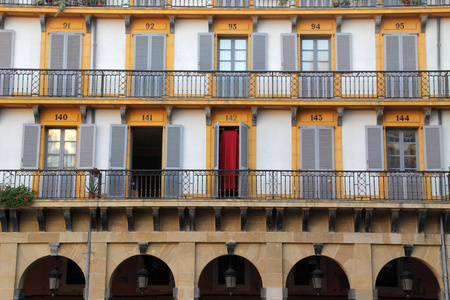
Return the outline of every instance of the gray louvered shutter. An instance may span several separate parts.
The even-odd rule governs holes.
[[[66,68],[69,69],[81,69],[82,47],[82,34],[80,33],[67,33],[67,57]]]
[[[281,65],[283,71],[297,71],[298,67],[297,58],[297,33],[289,33],[287,34],[281,34],[281,59],[282,57]]]
[[[251,46],[252,44],[251,54],[252,52],[251,62],[253,72],[254,71],[266,71],[268,68],[268,33],[252,33],[251,35],[252,41]]]
[[[384,171],[384,152],[383,126],[366,126],[366,155],[367,169],[375,171]]]
[[[424,139],[425,165],[425,171],[443,171],[442,161],[443,163],[442,139],[441,126],[436,126],[438,125],[433,126],[423,126]]]
[[[318,154],[317,159],[318,157],[318,170],[334,170],[334,127],[330,126],[318,126],[317,128]]]
[[[148,35],[140,34],[135,34],[134,55],[134,69],[137,70],[148,70],[149,68],[149,37]]]
[[[8,30],[0,30],[0,68],[12,68],[13,64],[13,55],[14,35],[14,31]]]
[[[151,48],[150,57],[150,70],[165,70],[165,64],[166,56],[165,58],[166,50],[166,34],[162,33],[156,33],[151,35],[150,44],[150,50]]]
[[[203,71],[210,71],[214,70],[214,33],[198,33],[198,70]]]
[[[61,33],[54,32],[50,33],[50,39],[49,62],[49,68],[52,69],[62,69],[66,67],[65,60],[64,49],[65,51],[65,37],[64,33]]]
[[[110,141],[110,156],[109,161],[110,169],[122,170],[126,168],[126,163],[127,141],[127,137],[128,125],[124,124],[111,124]]]
[[[249,164],[248,159],[249,161],[249,127],[247,124],[240,122],[239,125],[239,170],[240,168],[239,175],[239,184],[238,193],[239,197],[244,198],[248,198],[249,188],[248,186],[249,182],[249,176],[248,172]]]
[[[166,125],[165,150],[165,169],[182,169],[182,151],[183,129],[183,125]]]
[[[216,122],[213,127],[214,135],[214,139],[213,144],[214,142],[213,148],[214,146],[214,152],[213,169],[217,170],[218,168],[219,170],[219,151],[220,147],[219,142],[219,122]]]
[[[312,170],[316,169],[316,139],[315,126],[300,126],[300,147],[301,151],[300,156],[300,168],[303,170]]]
[[[418,69],[417,44],[417,36],[414,34],[405,34],[401,36],[402,52],[402,70],[407,71],[414,71]]]
[[[39,155],[41,132],[41,124],[24,124],[23,127],[22,155],[22,168],[27,170],[38,169],[39,167]]]
[[[96,124],[80,124],[79,129],[78,157],[78,169],[90,169],[94,168],[95,164],[95,152],[96,130]]]
[[[336,58],[336,71],[348,71],[352,70],[352,62],[351,64],[352,59],[351,34],[349,33],[336,33],[335,36]]]
[[[400,67],[400,39],[398,34],[385,34],[384,38],[385,44],[385,70],[390,71],[397,71],[401,70]]]

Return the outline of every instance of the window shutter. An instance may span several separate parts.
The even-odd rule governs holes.
[[[165,169],[182,169],[182,150],[183,130],[183,126],[179,125],[166,125],[165,150]]]
[[[110,169],[122,170],[126,168],[126,162],[127,140],[127,136],[128,126],[125,124],[118,124],[120,125],[111,124],[110,141],[110,159],[109,157]]]
[[[39,151],[40,147],[41,125],[39,124],[24,124],[23,129],[22,155],[22,168],[30,170],[39,168]]]
[[[331,126],[317,126],[317,135],[318,147],[317,145],[319,151],[318,156],[318,170],[334,170],[334,137],[333,139],[334,128]]]
[[[149,36],[147,35],[139,34],[135,34],[134,55],[134,69],[137,70],[148,70],[149,68]]]
[[[297,34],[293,33],[287,34],[281,34],[281,53],[282,61],[281,63],[283,71],[297,71],[298,64],[297,61]]]
[[[401,36],[402,48],[402,70],[407,71],[414,71],[418,69],[417,52],[417,36],[414,34],[405,34]]]
[[[300,168],[303,170],[312,170],[316,169],[316,143],[315,130],[315,126],[300,126],[300,147],[301,151]]]
[[[154,33],[156,34],[151,34],[151,38],[150,41],[151,45],[150,47],[151,51],[150,56],[150,70],[165,70],[165,62],[166,56],[165,58],[166,48],[166,34],[162,33]]]
[[[248,149],[249,145],[248,144],[248,135],[249,127],[247,124],[240,122],[239,125],[239,169],[244,170],[248,169],[248,153],[249,155]]]
[[[399,35],[389,34],[385,34],[385,70],[390,71],[397,71],[401,70],[400,67],[400,61],[399,57],[400,53],[400,42]]]
[[[268,57],[267,53],[268,47],[268,33],[251,33],[252,41],[252,52],[251,63],[253,71],[266,71],[268,67]]]
[[[350,33],[335,33],[336,61],[336,71],[348,71],[352,70],[352,66],[351,62],[352,58],[351,35]]]
[[[443,171],[442,165],[443,159],[442,142],[441,144],[442,139],[441,126],[423,126],[424,134],[424,140],[425,162],[425,171]]]
[[[67,69],[81,69],[82,47],[82,34],[80,33],[68,33],[67,36]]]
[[[214,142],[213,140],[214,146],[214,154],[213,169],[217,170],[218,168],[219,170],[219,151],[220,147],[219,140],[219,122],[216,122],[213,127],[214,135]]]
[[[198,69],[201,71],[209,71],[214,70],[214,33],[198,33]]]
[[[96,129],[95,124],[80,124],[79,129],[79,134],[78,157],[78,169],[90,169],[94,168],[95,154]]]
[[[383,126],[366,126],[366,155],[367,169],[375,171],[384,171],[384,149],[383,130]]]
[[[64,53],[65,37],[64,33],[50,33],[50,40],[49,63],[49,68],[52,69],[61,69],[65,68],[64,60]]]
[[[14,31],[8,30],[0,30],[0,68],[12,68],[13,64],[13,55],[14,35]]]

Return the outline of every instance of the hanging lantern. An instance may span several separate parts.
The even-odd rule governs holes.
[[[60,280],[62,275],[63,274],[59,272],[56,267],[49,273],[48,277],[49,281],[49,288],[52,293],[52,297],[54,297],[56,291],[59,289],[60,285]]]
[[[141,294],[143,294],[148,285],[149,276],[149,272],[145,268],[140,269],[137,273],[138,286],[141,291]]]
[[[323,284],[324,272],[323,272],[317,268],[312,272],[312,283],[313,287],[317,294],[318,296],[323,287]]]
[[[412,292],[413,286],[413,280],[414,276],[411,272],[406,269],[402,272],[401,277],[402,290],[406,293],[408,299]]]
[[[224,273],[225,281],[227,289],[231,290],[230,291],[230,295],[232,295],[232,291],[236,288],[236,282],[237,272],[230,266]]]

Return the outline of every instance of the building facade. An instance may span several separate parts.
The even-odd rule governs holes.
[[[0,0],[0,184],[2,188],[25,186],[37,193],[33,205],[19,209],[0,209],[0,299],[76,299],[260,299],[401,299],[448,299],[448,257],[450,161],[450,39],[450,2],[444,0],[144,0],[66,1]],[[235,289],[227,288],[224,272],[234,269]],[[53,271],[60,284],[51,290],[49,274]],[[412,287],[404,285],[412,278]]]

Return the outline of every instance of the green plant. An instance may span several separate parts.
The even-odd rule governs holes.
[[[60,12],[64,11],[67,5],[67,0],[54,0],[53,3],[53,4],[58,6],[58,10],[56,14],[53,16],[57,17]],[[35,5],[43,5],[49,2],[49,1],[51,2],[53,0],[36,0],[35,3]]]
[[[93,197],[97,196],[99,190],[97,185],[95,184],[93,180],[89,180],[89,184],[87,185],[86,186],[86,192],[90,195],[88,196]]]
[[[4,207],[4,208],[15,209],[20,209],[21,207],[25,207],[29,206],[34,203],[37,193],[28,187],[22,185],[18,187],[5,186],[0,189],[0,200]]]

